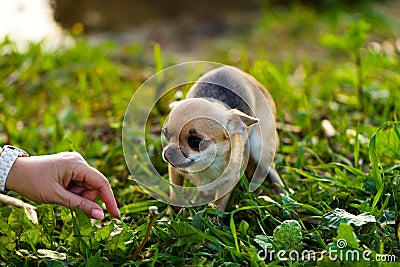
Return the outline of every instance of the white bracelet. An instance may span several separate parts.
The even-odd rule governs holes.
[[[13,165],[18,157],[29,157],[28,153],[23,150],[16,147],[5,145],[2,152],[0,155],[0,191],[1,195],[6,193],[6,188],[5,186],[8,175]]]

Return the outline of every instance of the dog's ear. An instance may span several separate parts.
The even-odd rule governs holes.
[[[179,101],[175,101],[169,104],[169,107],[171,110],[175,108],[183,103],[183,100]]]
[[[236,109],[232,109],[228,112],[229,114],[229,118],[227,128],[229,134],[233,134],[238,133],[240,134],[245,132],[246,128],[250,126],[259,121],[259,119],[248,115]]]

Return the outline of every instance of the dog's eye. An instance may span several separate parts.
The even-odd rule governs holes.
[[[194,150],[199,151],[200,149],[200,144],[202,140],[202,139],[196,136],[190,136],[188,139],[188,143],[190,147]]]

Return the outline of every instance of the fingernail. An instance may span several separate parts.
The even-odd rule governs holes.
[[[95,219],[102,220],[104,217],[104,212],[100,210],[94,209],[93,211],[92,209],[91,216],[91,217]]]

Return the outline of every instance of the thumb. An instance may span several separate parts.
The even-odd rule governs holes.
[[[80,208],[88,217],[96,219],[101,220],[104,218],[104,214],[103,210],[99,205],[92,201],[88,199],[82,197],[71,192],[67,191],[66,190],[65,195],[66,201],[60,204],[65,206],[65,202],[66,203],[70,206],[65,207],[75,209],[78,205]]]

